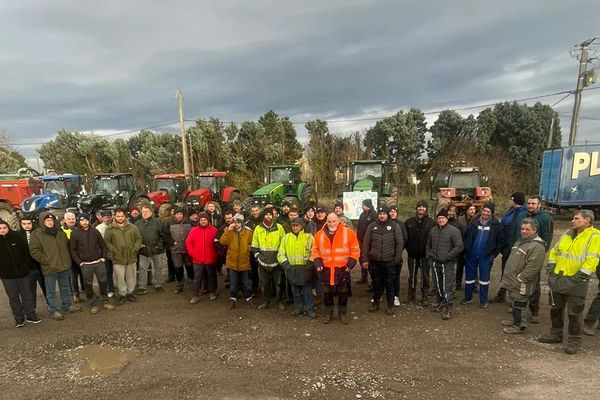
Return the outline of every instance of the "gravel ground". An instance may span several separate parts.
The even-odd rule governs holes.
[[[475,304],[456,307],[452,320],[442,322],[440,315],[415,305],[402,305],[394,317],[382,313],[368,314],[369,298],[363,286],[353,285],[354,295],[350,300],[350,325],[343,325],[337,320],[328,326],[305,317],[295,318],[277,308],[261,311],[240,306],[229,312],[222,280],[220,297],[211,303],[205,295],[197,305],[187,304],[191,293],[173,294],[171,283],[163,294],[152,292],[114,310],[91,315],[86,305],[82,313],[67,315],[64,321],[54,322],[45,310],[38,312],[43,323],[15,329],[5,296],[0,296],[0,397],[8,399],[62,398],[185,399],[211,398],[226,399],[258,398],[263,399],[311,398],[334,399],[426,399],[455,398],[466,399],[557,398],[598,399],[595,367],[600,362],[600,335],[584,338],[582,350],[575,356],[565,355],[561,346],[538,344],[534,338],[549,331],[549,311],[545,295],[542,304],[542,324],[529,326],[524,335],[510,336],[502,333],[500,321],[509,317],[506,304],[493,304],[484,311]],[[110,376],[83,377],[78,371],[83,361],[72,358],[73,350],[85,345],[98,345],[134,350],[137,356],[119,372]],[[498,258],[494,267],[492,293],[497,290],[500,266]],[[595,294],[598,281],[591,282],[590,298]],[[563,222],[557,228],[557,233],[566,227]],[[458,303],[462,295],[460,291],[455,297]]]

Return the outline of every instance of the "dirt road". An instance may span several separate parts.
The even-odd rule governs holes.
[[[543,299],[542,324],[529,326],[524,335],[510,336],[502,333],[500,321],[508,317],[506,304],[493,304],[484,311],[475,304],[465,306],[457,305],[452,320],[442,322],[440,315],[415,305],[401,305],[395,317],[368,313],[369,297],[362,286],[354,286],[354,295],[350,300],[351,324],[346,326],[337,321],[325,326],[318,320],[291,317],[289,309],[283,312],[274,308],[263,311],[241,307],[227,311],[223,285],[220,281],[221,296],[212,303],[205,295],[197,305],[188,304],[190,291],[175,295],[169,283],[164,294],[150,293],[113,311],[91,315],[88,308],[59,322],[51,320],[46,309],[39,312],[42,323],[15,329],[5,296],[0,296],[0,397],[8,399],[63,398],[96,399],[278,399],[301,398],[344,399],[430,399],[449,398],[466,399],[557,398],[598,399],[596,366],[600,365],[600,330],[595,337],[584,337],[583,348],[576,356],[565,355],[561,346],[538,344],[534,338],[549,331],[549,313],[546,295]],[[83,360],[73,359],[73,348],[99,344],[120,349],[131,349],[135,355],[121,371],[113,375],[84,377],[79,373]],[[493,271],[491,293],[497,291],[500,267],[498,258]],[[590,297],[596,293],[597,281],[592,280]],[[404,267],[402,281],[405,295],[406,272]],[[463,297],[460,291],[455,297],[457,303]]]

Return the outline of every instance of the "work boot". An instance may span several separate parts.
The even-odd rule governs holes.
[[[331,323],[333,315],[333,311],[327,311],[325,315],[325,319],[324,317],[323,322],[325,324],[327,324]]]
[[[392,303],[388,303],[385,311],[386,315],[392,316],[395,315],[394,305],[393,302]]]
[[[114,306],[111,304],[107,303],[103,305],[103,308],[109,311],[114,310]]]
[[[505,302],[506,294],[506,292],[499,292],[494,298],[490,299],[490,303],[500,303]]]
[[[510,327],[514,326],[514,321],[512,320],[502,320],[501,323],[501,325],[506,327]]]
[[[231,299],[230,298],[229,303],[228,309],[231,310],[235,308],[236,304],[236,300],[235,299]]]
[[[522,327],[510,326],[512,327],[507,327],[503,328],[503,332],[507,334],[520,334],[524,333],[525,329],[526,328]]]
[[[540,343],[555,344],[562,343],[563,339],[564,338],[551,334],[550,335],[542,336],[538,337],[537,341]]]
[[[579,346],[576,344],[572,343],[568,343],[566,347],[565,348],[565,353],[571,355],[573,355],[577,353],[579,349]]]
[[[117,301],[117,306],[119,306],[123,305],[126,301],[127,300],[126,296],[122,296],[120,295]]]
[[[590,336],[594,336],[595,334],[594,324],[590,324],[586,322],[585,321],[582,327],[582,330],[584,334]]]
[[[69,313],[81,312],[82,310],[81,306],[73,304],[66,310],[65,311]]]
[[[442,312],[442,317],[441,315],[442,320],[447,320],[451,318],[451,311],[449,307],[443,307]]]
[[[349,322],[347,318],[347,316],[346,312],[339,312],[339,317],[342,324],[348,324]]]
[[[133,302],[137,302],[137,299],[133,293],[129,293],[125,296],[128,301]]]
[[[63,320],[64,318],[63,314],[58,311],[56,311],[52,313],[52,315],[53,319],[58,320],[56,321]]]
[[[371,304],[368,310],[370,312],[375,312],[379,310],[380,308],[380,307],[379,303],[375,303],[375,302]]]
[[[531,313],[528,318],[528,321],[535,324],[539,324],[540,323],[540,319],[539,314],[538,312],[531,312]]]

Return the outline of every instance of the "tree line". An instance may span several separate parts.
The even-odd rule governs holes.
[[[309,141],[303,146],[298,140],[296,129],[289,118],[270,111],[255,121],[225,124],[217,118],[199,119],[186,130],[194,171],[226,170],[230,172],[232,184],[248,194],[262,184],[265,167],[271,164],[305,163],[308,173],[307,180],[313,181],[321,195],[335,196],[343,187],[335,178],[336,174],[347,161],[357,159],[385,159],[395,167],[395,183],[401,193],[414,193],[409,184],[409,174],[415,174],[422,181],[421,190],[427,189],[429,178],[438,171],[460,163],[478,167],[490,178],[490,185],[496,193],[507,194],[517,189],[528,192],[537,192],[542,152],[547,147],[549,134],[551,146],[560,146],[561,138],[559,115],[549,106],[539,103],[530,106],[513,103],[500,103],[475,115],[464,117],[454,110],[444,110],[428,129],[424,112],[416,108],[402,111],[378,121],[368,129],[348,135],[332,132],[326,121],[317,119],[305,123]],[[97,172],[132,172],[139,184],[148,183],[154,174],[183,171],[180,135],[171,133],[143,130],[127,139],[110,140],[104,137],[62,130],[54,138],[40,147],[37,151],[46,168],[59,173],[71,172],[90,176]],[[3,161],[10,158],[18,161],[17,153],[5,146],[0,149],[0,169],[12,173],[18,163]]]

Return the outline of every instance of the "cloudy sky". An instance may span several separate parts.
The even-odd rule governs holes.
[[[395,1],[219,1],[22,1],[3,2],[0,6],[0,129],[11,138],[14,146],[31,159],[41,143],[52,138],[60,128],[106,134],[176,121],[178,117],[175,92],[178,87],[184,93],[186,118],[216,116],[227,122],[254,119],[271,109],[298,122],[318,118],[341,120],[381,117],[412,106],[428,111],[498,102],[574,89],[579,63],[568,54],[572,45],[600,35],[596,1]],[[600,89],[584,92],[578,142],[600,142]],[[561,114],[563,137],[567,138],[573,96],[555,106]],[[345,134],[375,123],[350,121],[330,123],[331,130]],[[551,105],[563,96],[542,99]],[[301,139],[305,133],[300,123],[297,127]],[[162,129],[177,131],[176,124]]]

